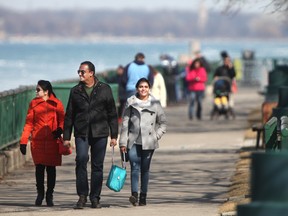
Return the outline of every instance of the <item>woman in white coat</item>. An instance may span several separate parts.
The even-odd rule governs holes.
[[[160,101],[161,105],[163,108],[167,107],[167,95],[165,82],[163,77],[161,73],[155,68],[151,66],[150,65],[150,70],[151,70],[154,76],[154,80],[153,85],[151,90],[151,94],[157,99]]]
[[[129,98],[128,97],[124,112],[119,143],[120,148],[122,152],[128,152],[128,156],[131,168],[131,195],[129,201],[136,207],[138,200],[139,174],[141,179],[139,205],[142,206],[146,205],[146,200],[148,188],[150,166],[152,157],[155,149],[159,147],[158,141],[166,131],[166,117],[160,102],[153,97],[150,93],[150,88],[151,86],[149,82],[146,78],[140,78],[136,84],[137,93]]]

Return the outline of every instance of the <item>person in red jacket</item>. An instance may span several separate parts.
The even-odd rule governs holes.
[[[194,106],[196,100],[197,104],[196,116],[198,120],[201,120],[202,116],[202,101],[204,97],[205,88],[205,84],[207,80],[207,74],[205,68],[204,68],[200,59],[196,58],[191,64],[187,71],[186,72],[186,76],[187,86],[189,94],[188,99],[189,97],[188,115],[190,120],[194,119],[193,118]]]
[[[32,140],[30,140],[32,157],[36,168],[35,173],[36,178],[37,196],[35,203],[36,206],[41,206],[45,193],[44,186],[45,168],[47,173],[47,183],[46,200],[47,206],[53,206],[53,194],[56,181],[56,166],[60,166],[62,161],[62,157],[59,153],[59,148],[57,142],[57,138],[61,136],[63,130],[64,118],[64,108],[62,102],[58,99],[56,97],[53,91],[51,83],[45,80],[39,80],[36,89],[36,96],[30,103],[24,127],[20,141],[20,150],[23,155],[26,155],[26,148],[30,135]]]

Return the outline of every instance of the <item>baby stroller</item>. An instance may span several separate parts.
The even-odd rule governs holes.
[[[213,103],[213,108],[211,112],[211,119],[218,119],[219,115],[224,115],[227,120],[231,115],[235,119],[235,115],[233,109],[230,105],[229,102],[229,98],[231,91],[231,79],[227,77],[219,77],[214,81],[213,86],[213,96],[214,94]]]

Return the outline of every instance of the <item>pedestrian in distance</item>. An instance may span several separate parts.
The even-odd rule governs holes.
[[[44,199],[45,193],[44,180],[45,182],[45,169],[47,174],[47,181],[46,200],[47,206],[54,206],[53,199],[53,194],[56,182],[56,166],[60,166],[62,162],[62,157],[59,153],[59,147],[57,142],[57,138],[61,137],[64,120],[64,110],[62,102],[58,99],[57,99],[50,82],[45,80],[39,80],[36,89],[36,96],[30,103],[22,135],[20,139],[20,150],[23,155],[26,155],[26,149],[29,138],[31,135],[31,141],[30,139],[32,157],[35,165],[36,186],[37,190],[37,197],[35,201],[35,206],[41,206]]]
[[[116,72],[115,76],[110,76],[112,77],[105,76],[105,81],[109,83],[114,83],[118,84],[118,102],[119,104],[117,108],[118,118],[118,122],[121,123],[122,121],[123,109],[124,109],[127,98],[126,97],[126,90],[124,85],[123,84],[122,79],[124,71],[124,67],[121,65],[119,65],[116,70]]]
[[[193,60],[190,66],[187,71],[186,78],[188,89],[189,94],[188,99],[189,97],[188,114],[190,120],[194,119],[193,118],[194,112],[194,106],[195,102],[197,103],[196,116],[198,120],[202,120],[202,103],[204,96],[207,78],[207,74],[205,69],[202,65],[202,63],[200,59],[197,59]]]
[[[236,73],[232,62],[230,57],[226,51],[222,51],[220,54],[222,58],[223,64],[216,68],[214,75],[214,79],[217,79],[219,77],[228,77],[231,81],[236,77]]]
[[[179,70],[179,66],[176,60],[172,56],[165,54],[164,54],[160,56],[160,57],[165,83],[166,85],[168,101],[170,104],[179,102],[182,98],[181,89],[180,78],[181,80],[181,74]],[[152,87],[154,84],[151,83]]]
[[[211,67],[209,63],[206,58],[202,55],[200,50],[196,50],[194,53],[195,55],[195,59],[199,59],[200,60],[202,65],[205,69],[207,74],[209,74],[211,71]]]
[[[160,101],[161,105],[163,108],[167,107],[167,94],[165,82],[163,77],[161,73],[155,68],[151,66],[150,66],[152,73],[153,71],[154,78],[154,82],[151,90],[151,94],[157,99]]]
[[[229,98],[228,102],[229,106],[229,112],[233,118],[235,118],[234,107],[234,99],[233,94],[237,92],[236,76],[236,72],[232,61],[230,56],[229,55],[226,51],[221,51],[221,53],[220,53],[223,63],[218,67],[216,69],[213,78],[214,76],[214,81],[216,81],[219,79],[225,78],[229,80],[230,84],[230,87],[228,91],[229,93]]]
[[[135,55],[135,57],[134,61],[128,64],[124,69],[123,77],[122,81],[124,86],[125,86],[126,92],[126,98],[128,98],[136,93],[135,86],[135,85],[139,79],[143,77],[149,80],[149,81],[152,87],[153,84],[154,76],[148,65],[145,62],[145,56],[144,54],[140,52]]]
[[[101,208],[100,201],[103,179],[103,166],[109,134],[111,138],[110,146],[117,146],[118,128],[117,112],[111,88],[108,84],[99,81],[95,75],[95,67],[93,63],[89,61],[85,61],[80,64],[77,74],[79,75],[80,82],[71,89],[65,115],[63,137],[65,146],[69,146],[72,133],[72,129],[74,129],[74,133],[76,149],[76,187],[79,198],[75,207],[77,209],[82,209],[86,204],[88,195],[91,202],[91,208]],[[91,167],[90,194],[89,190],[87,168],[87,164],[89,160],[88,150],[90,147],[91,159]]]
[[[160,102],[157,100],[149,93],[151,85],[147,78],[140,78],[136,84],[137,93],[134,95],[128,98],[124,111],[123,119],[119,141],[120,151],[124,153],[128,153],[128,157],[130,162],[131,172],[131,195],[129,200],[133,206],[136,206],[138,202],[139,180],[139,174],[141,179],[140,192],[139,206],[145,206],[148,189],[150,166],[154,151],[159,147],[158,141],[166,131],[166,117]]]
[[[124,71],[124,67],[121,65],[119,65],[116,71],[117,75],[118,91],[118,96],[119,104],[117,112],[118,110],[118,120],[120,124],[122,122],[122,118],[123,112],[127,98],[126,99],[125,87],[122,82],[122,78]]]

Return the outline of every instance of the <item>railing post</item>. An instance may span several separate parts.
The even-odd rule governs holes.
[[[283,116],[282,118],[281,116],[281,150],[284,151],[288,151],[288,118],[287,116]]]
[[[276,117],[272,117],[264,126],[264,137],[267,151],[268,150],[269,150],[277,148],[277,119]]]

